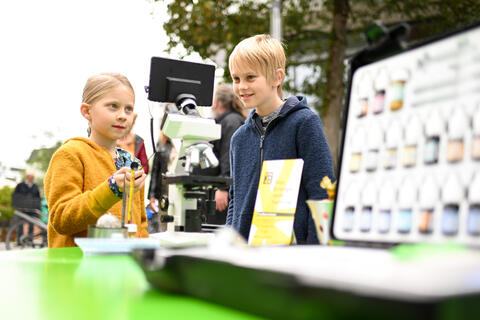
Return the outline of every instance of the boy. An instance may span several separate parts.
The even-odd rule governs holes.
[[[231,225],[244,237],[248,240],[262,163],[265,160],[303,158],[304,164],[294,223],[294,231],[298,244],[318,243],[314,223],[306,203],[306,199],[320,199],[327,198],[326,191],[320,188],[320,180],[327,175],[333,180],[334,176],[331,154],[325,137],[320,119],[307,105],[305,97],[295,95],[283,101],[282,83],[284,79],[286,57],[281,43],[268,35],[257,35],[246,39],[237,44],[229,58],[229,66],[234,84],[234,91],[249,109],[255,109],[249,115],[244,125],[240,127],[232,137],[230,159],[233,183],[230,189],[230,199],[227,217],[227,225]]]

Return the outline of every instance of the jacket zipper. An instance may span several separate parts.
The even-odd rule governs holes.
[[[265,129],[263,135],[262,132],[258,126],[256,122],[254,122],[255,127],[260,135],[260,171],[262,166],[263,160],[263,145],[266,132],[271,122],[268,123]]]

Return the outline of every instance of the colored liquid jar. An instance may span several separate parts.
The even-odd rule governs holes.
[[[377,122],[373,122],[369,124],[370,128],[368,132],[367,139],[368,150],[367,154],[366,165],[366,170],[370,172],[375,171],[377,168],[379,160],[378,161],[379,155],[379,150],[382,143],[383,133],[380,127]]]
[[[398,81],[393,81],[391,84],[391,96],[392,98],[390,104],[390,109],[393,111],[398,110],[402,108],[404,104],[404,97],[405,87],[406,81],[402,80],[396,80]]]
[[[440,137],[438,136],[430,136],[432,137],[427,137],[424,148],[424,163],[427,164],[434,164],[438,163],[439,151]]]
[[[385,155],[384,168],[387,169],[391,169],[395,168],[397,160],[397,148],[389,148],[388,150],[387,148]]]
[[[372,207],[370,206],[365,206],[364,208],[363,206],[360,216],[360,231],[363,232],[369,232],[371,228],[372,218]]]
[[[353,173],[360,171],[362,160],[362,150],[364,146],[365,142],[365,132],[362,125],[355,130],[354,134],[351,138],[351,154],[349,164],[349,171]]]
[[[433,215],[434,209],[432,208],[424,208],[426,209],[421,209],[418,218],[418,231],[421,233],[428,234],[432,232],[433,230]]]
[[[362,156],[361,153],[352,153],[350,160],[349,167],[350,172],[354,173],[360,171],[361,161]]]
[[[386,149],[384,155],[385,155],[384,160],[384,168],[388,170],[395,168],[397,164],[398,152],[398,144],[401,139],[402,131],[401,127],[398,121],[392,121],[388,126],[385,132],[385,141]]]
[[[471,145],[471,158],[474,160],[479,161],[480,159],[480,105],[475,112],[472,118],[472,129],[473,135]]]
[[[476,136],[474,136],[472,142],[471,155],[473,160],[479,161],[480,159],[480,135]]]
[[[398,218],[397,231],[400,233],[408,233],[411,231],[412,227],[412,209],[408,208],[403,208],[405,209],[400,209],[398,213]]]
[[[390,231],[391,225],[392,212],[391,207],[396,201],[395,196],[395,191],[392,186],[391,179],[387,178],[379,188],[378,203],[379,211],[378,215],[377,226],[377,231],[380,233],[387,233]]]
[[[372,108],[372,114],[378,114],[383,112],[385,107],[385,101],[386,89],[389,83],[388,74],[386,68],[381,68],[375,77],[374,84],[374,98]]]
[[[369,102],[367,97],[362,97],[364,98],[360,98],[359,103],[359,108],[358,117],[362,117],[367,115],[369,106]]]
[[[468,126],[468,122],[467,119],[461,110],[457,108],[452,116],[449,120],[448,125],[448,132],[447,155],[447,162],[454,163],[463,160],[464,154],[464,135],[465,131]]]
[[[420,120],[415,116],[411,116],[406,124],[404,128],[405,140],[405,146],[403,152],[402,163],[404,167],[412,167],[416,165],[417,161],[418,144],[418,140],[421,139],[422,133]]]
[[[429,116],[427,121],[425,124],[425,133],[426,139],[424,147],[424,163],[429,165],[438,163],[439,157],[440,141],[440,137],[444,130],[444,124],[438,112],[433,111]]]
[[[438,203],[439,195],[439,189],[435,179],[430,175],[424,178],[419,190],[419,197],[420,211],[418,215],[418,232],[425,234],[433,233],[435,205]]]
[[[377,168],[378,159],[379,155],[379,150],[377,149],[370,149],[367,154],[366,169],[367,171],[371,172],[376,170]]]
[[[379,91],[375,91],[375,93],[373,105],[372,110],[373,114],[378,114],[382,112],[383,112],[385,103],[385,90],[377,90]]]
[[[447,158],[448,162],[453,163],[461,161],[463,159],[464,151],[464,143],[463,139],[451,139],[448,141],[447,148]]]
[[[457,234],[458,233],[459,223],[459,206],[456,204],[449,204],[444,207],[442,219],[442,233],[446,235],[452,236]]]
[[[378,232],[381,233],[388,233],[390,229],[391,219],[391,210],[385,209],[379,211],[378,228]]]
[[[350,206],[345,209],[343,220],[343,229],[345,232],[349,232],[353,230],[354,222],[354,211],[355,211],[354,207]]]
[[[403,152],[403,158],[402,163],[404,167],[411,167],[415,166],[417,157],[417,145],[407,145],[409,146],[405,146]]]
[[[480,234],[480,204],[472,204],[469,209],[469,212],[467,218],[467,233],[473,236],[479,236]]]

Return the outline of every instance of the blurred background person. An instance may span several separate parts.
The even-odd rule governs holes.
[[[35,176],[33,172],[27,172],[24,181],[20,182],[15,188],[14,192],[12,194],[12,206],[19,209],[24,212],[30,215],[34,215],[36,209],[41,209],[41,198],[39,190],[38,185],[34,182]],[[25,224],[18,226],[17,235],[17,244],[20,244],[20,239],[24,233],[24,228]],[[33,237],[33,223],[25,223],[28,224],[28,236]]]
[[[214,153],[219,161],[219,166],[215,168],[201,169],[197,169],[193,172],[198,175],[219,176],[230,177],[230,163],[229,159],[230,149],[230,140],[235,131],[243,124],[245,119],[248,114],[248,110],[244,106],[242,101],[235,95],[231,86],[223,84],[216,87],[212,107],[212,111],[214,114],[216,123],[221,125],[221,139],[212,141]],[[215,216],[207,216],[207,223],[221,225],[225,224],[226,220],[226,213],[228,205],[228,188],[224,189],[219,189],[215,191],[216,211]]]
[[[143,138],[133,132],[133,125],[132,128],[126,136],[122,138],[117,140],[117,146],[127,151],[131,154],[133,154],[136,158],[140,160],[142,166],[146,175],[149,171],[149,165]]]
[[[166,224],[163,229],[160,227],[159,214],[159,200],[168,195],[168,186],[161,175],[172,169],[170,168],[176,155],[176,151],[171,139],[165,135],[160,130],[159,138],[156,147],[156,152],[154,156],[151,173],[151,177],[148,194],[149,204],[147,207],[147,217],[149,222],[148,227],[148,232],[152,233],[166,230]]]

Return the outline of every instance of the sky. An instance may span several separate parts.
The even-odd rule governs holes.
[[[25,167],[25,162],[33,149],[53,146],[58,139],[62,141],[75,136],[86,136],[87,122],[80,114],[81,96],[85,82],[89,76],[99,72],[119,72],[127,76],[135,89],[136,97],[135,109],[138,115],[134,131],[149,141],[149,111],[144,86],[148,84],[151,56],[178,58],[165,52],[168,40],[162,27],[163,21],[167,18],[165,4],[146,0],[1,0],[0,8],[0,164],[8,166]],[[193,55],[190,61],[200,61],[200,57]],[[151,144],[147,142],[147,154],[151,149]],[[158,114],[155,109],[159,105],[153,105],[153,113]]]

